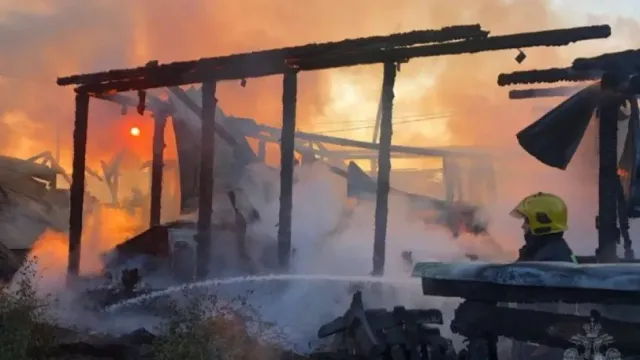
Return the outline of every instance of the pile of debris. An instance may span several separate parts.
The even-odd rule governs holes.
[[[451,340],[445,338],[440,334],[440,330],[432,325],[443,325],[443,317],[441,311],[436,309],[428,309],[410,310],[400,306],[396,307],[391,311],[384,309],[365,309],[362,300],[362,294],[358,291],[353,296],[351,306],[344,315],[322,326],[318,332],[319,338],[333,337],[332,342],[320,352],[314,353],[312,357],[326,359],[350,358],[373,359],[414,360],[457,360],[458,356]]]

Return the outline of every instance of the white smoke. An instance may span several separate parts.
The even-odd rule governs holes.
[[[292,241],[293,254],[290,273],[297,274],[368,276],[372,270],[375,202],[361,202],[350,206],[346,194],[346,180],[332,173],[322,162],[316,162],[311,165],[296,167],[296,181],[293,192]],[[275,288],[270,284],[251,284],[255,290],[253,301],[267,320],[275,322],[288,332],[291,340],[299,350],[304,350],[315,341],[318,328],[323,324],[344,313],[348,307],[353,293],[348,284],[329,281],[325,283],[297,281]],[[447,261],[462,258],[465,253],[446,231],[428,230],[420,220],[411,218],[405,197],[390,197],[386,247],[385,278],[410,277],[412,267],[401,258],[402,251],[411,251],[416,261]],[[259,173],[262,185],[255,181],[244,181],[242,190],[252,199],[270,199],[270,201],[254,201],[253,204],[261,215],[261,220],[251,226],[252,248],[268,252],[272,256],[276,256],[279,200],[279,179],[275,171],[268,175],[268,169],[259,163],[248,172],[253,179]],[[429,307],[440,307],[444,304],[442,299],[429,299],[422,295],[419,284],[411,287],[388,284],[375,291],[365,291],[364,299],[367,306],[392,308],[397,305]],[[261,193],[260,189],[270,189],[271,194]]]

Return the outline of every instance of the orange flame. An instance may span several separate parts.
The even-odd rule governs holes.
[[[103,268],[102,255],[136,234],[142,226],[141,222],[134,216],[121,209],[100,206],[93,213],[85,216],[85,224],[82,239],[80,272],[85,275],[99,274]],[[62,274],[66,271],[68,262],[68,234],[47,230],[36,241],[28,257],[37,261],[37,269],[39,273],[47,272],[48,276],[50,273]]]

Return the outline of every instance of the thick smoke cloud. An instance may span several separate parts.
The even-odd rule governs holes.
[[[586,2],[582,12],[573,10],[563,1],[460,0],[454,6],[444,1],[409,0],[293,1],[286,0],[190,1],[153,0],[93,0],[89,1],[59,0],[55,2],[25,0],[0,6],[0,73],[8,76],[0,78],[0,148],[3,153],[23,157],[54,148],[57,127],[60,131],[62,164],[70,169],[73,95],[72,89],[55,87],[56,76],[143,64],[152,59],[164,62],[307,43],[461,24],[480,23],[495,34],[608,22],[613,26],[613,39],[588,42],[561,49],[523,49],[529,57],[521,66],[514,61],[516,50],[474,55],[415,60],[403,66],[397,84],[395,112],[398,117],[408,114],[452,113],[449,118],[398,125],[394,132],[394,143],[420,146],[471,145],[489,146],[516,158],[520,170],[501,189],[506,207],[528,192],[543,190],[571,193],[572,208],[582,208],[583,201],[593,200],[593,189],[578,191],[570,185],[576,181],[571,174],[544,169],[520,150],[513,135],[536,117],[535,107],[551,107],[555,101],[507,101],[507,91],[495,85],[497,74],[519,69],[565,65],[574,58],[639,45],[634,38],[639,26],[634,19],[602,14],[601,8],[590,14],[585,10],[597,3]],[[343,128],[356,127],[374,116],[379,96],[381,76],[380,65],[302,74],[298,105],[299,129],[313,131],[327,130],[322,121],[344,121]],[[135,162],[146,160],[151,156],[150,136],[151,119],[135,115],[120,116],[118,107],[98,101],[92,101],[88,163],[94,167],[125,147],[134,154]],[[218,96],[226,113],[253,118],[277,126],[281,120],[281,78],[250,79],[245,89],[231,82],[221,85]],[[333,134],[370,140],[371,128]],[[134,140],[127,134],[128,126],[141,126],[143,136]],[[540,173],[555,181],[547,183],[532,182],[529,173]],[[632,6],[633,1],[618,1],[619,6]],[[590,215],[579,221],[592,223]]]

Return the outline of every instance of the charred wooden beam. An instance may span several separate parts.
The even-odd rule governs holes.
[[[501,85],[508,85],[518,83],[553,82],[568,80],[595,78],[601,78],[600,84],[602,88],[601,92],[595,95],[600,102],[598,112],[600,118],[599,125],[599,212],[595,222],[598,232],[598,248],[595,253],[599,262],[615,262],[619,261],[616,250],[620,237],[620,230],[617,225],[618,221],[618,199],[620,183],[617,173],[617,127],[619,110],[626,96],[636,96],[640,91],[640,77],[636,75],[640,70],[640,50],[630,50],[616,53],[605,54],[592,58],[581,58],[574,60],[571,68],[530,71],[500,75],[497,82]],[[625,232],[626,256],[633,257],[629,244],[630,240]],[[625,222],[623,213],[621,223]],[[625,225],[621,228],[626,232]],[[560,106],[570,104],[566,102]],[[583,120],[588,121],[588,117]]]
[[[578,58],[574,60],[571,67],[523,71],[501,74],[498,77],[498,85],[503,86],[521,84],[550,83],[561,82],[577,82],[595,80],[599,80],[605,71],[628,74],[640,72],[640,50],[628,50],[623,52],[609,53],[590,58]]]
[[[299,68],[303,70],[313,70],[370,64],[389,61],[401,61],[419,57],[465,54],[469,54],[489,51],[542,46],[562,46],[579,41],[609,37],[611,33],[609,25],[604,25],[534,32],[488,37],[484,39],[473,39],[400,49],[394,49],[372,53],[355,54],[349,57],[332,57],[304,59],[299,62]]]
[[[637,304],[640,299],[640,293],[624,290],[609,290],[573,287],[575,288],[531,285],[527,284],[523,285],[500,284],[469,280],[455,280],[432,278],[422,278],[423,295],[463,298],[473,301],[489,303],[503,302],[514,303],[545,303],[558,302],[586,304],[590,303],[624,305]]]
[[[424,148],[396,145],[391,145],[390,149],[392,153],[397,153],[408,154],[418,156],[431,156],[435,157],[454,156],[476,158],[486,157],[486,154],[481,154],[476,150],[437,148]],[[295,138],[302,140],[306,140],[315,142],[319,144],[322,143],[348,147],[355,147],[365,149],[379,151],[379,144],[375,143],[335,137],[325,135],[301,132],[295,132]],[[260,126],[260,129],[265,132],[274,133],[280,129],[264,126]],[[331,153],[325,149],[320,149],[326,154]]]
[[[520,71],[509,73],[503,73],[498,76],[498,86],[504,86],[522,84],[555,83],[558,82],[581,82],[586,81],[599,80],[602,75],[602,71],[577,71],[570,68],[553,68],[551,69]]]
[[[619,112],[624,100],[621,96],[604,96],[599,107],[599,184],[598,188],[599,208],[597,221],[598,239],[598,247],[595,252],[599,262],[618,262],[617,247],[620,237],[617,221],[617,205],[619,182],[617,171],[618,166],[617,151],[617,136]],[[604,75],[601,82],[603,91],[607,91],[609,86],[617,87],[618,84],[611,84],[607,81],[610,74]]]
[[[240,151],[240,157],[243,161],[248,162],[256,159],[256,155],[246,142],[240,142],[223,126],[216,124],[215,130],[215,134],[219,136],[224,141],[235,150]],[[202,112],[202,108],[195,103],[181,88],[175,86],[168,89],[175,96],[193,112],[197,115],[200,116]]]
[[[635,284],[640,278],[636,265],[628,263],[604,264],[597,267],[589,266],[576,266],[570,263],[526,262],[508,264],[472,263],[419,263],[415,265],[413,276],[422,278],[424,295],[461,298],[473,301],[491,303],[538,303],[557,302],[591,304],[636,304],[640,299],[640,295]]]
[[[608,53],[590,58],[579,58],[575,59],[572,65],[572,69],[579,71],[604,70],[620,73],[626,73],[628,74],[640,72],[640,50],[627,50],[622,52]]]
[[[576,256],[577,260],[579,264],[594,264],[598,263],[598,258],[595,256]],[[640,259],[632,259],[622,258],[618,260],[621,263],[640,263]]]
[[[514,90],[509,91],[509,99],[529,99],[533,98],[556,97],[566,97],[571,95],[575,93],[584,88],[584,86],[564,86],[560,87],[550,88],[528,89]]]
[[[74,75],[57,79],[57,84],[61,86],[71,85],[92,84],[115,81],[150,78],[164,75],[170,73],[182,75],[188,72],[204,70],[205,67],[220,68],[235,64],[243,67],[252,68],[261,63],[274,62],[284,65],[284,59],[295,59],[335,53],[358,51],[364,49],[380,49],[394,47],[412,46],[412,45],[472,38],[484,38],[488,36],[488,32],[481,29],[480,25],[469,25],[445,27],[438,30],[422,30],[383,36],[377,36],[332,42],[291,47],[202,59],[193,61],[177,62],[151,67],[146,66],[128,69],[113,70],[90,74]]]
[[[392,123],[392,118],[394,94],[394,88],[397,68],[394,62],[385,62],[384,69],[382,90],[380,125],[380,131],[377,186],[376,199],[374,241],[373,268],[373,275],[382,276],[384,272],[386,245],[387,224],[388,210],[388,197],[390,186],[391,161],[390,152],[393,128]]]
[[[122,94],[102,95],[104,94],[88,94],[96,98],[118,104],[123,107],[123,115],[129,107],[136,108],[139,104],[139,100]],[[146,98],[145,109],[154,112],[164,111],[165,113],[170,114],[175,110],[172,105],[151,94],[147,93]]]
[[[534,343],[562,349],[576,347],[571,341],[572,336],[585,335],[583,326],[590,324],[592,319],[589,317],[554,313],[542,311],[499,307],[483,303],[471,302],[465,302],[456,309],[454,318],[451,324],[451,332],[472,338],[489,333],[499,336],[503,336],[518,341]],[[608,334],[615,339],[614,347],[627,356],[640,355],[640,345],[636,339],[640,333],[640,324],[610,319],[603,316],[592,320],[602,326],[600,334]]]
[[[153,151],[151,182],[150,220],[150,227],[159,225],[161,221],[162,192],[164,163],[164,153],[165,143],[164,134],[167,118],[167,114],[161,112],[154,115]]]
[[[73,157],[72,180],[70,191],[69,239],[68,250],[68,274],[69,280],[73,277],[78,276],[80,267],[81,243],[83,224],[83,213],[85,182],[86,154],[88,124],[89,96],[87,93],[77,93],[75,99],[75,117],[73,137]]]
[[[280,266],[284,269],[288,268],[291,250],[292,209],[293,207],[293,179],[294,163],[295,135],[297,92],[297,72],[292,69],[284,74],[283,83],[283,93],[282,97],[283,107],[283,119],[281,139],[280,199],[278,234],[278,254]]]
[[[403,62],[416,57],[450,55],[498,50],[543,46],[562,46],[578,41],[609,37],[611,32],[609,25],[554,30],[481,38],[475,38],[438,44],[407,47],[358,47],[351,51],[337,52],[326,51],[310,52],[291,55],[279,50],[273,50],[278,56],[273,55],[267,56],[253,53],[203,60],[199,63],[179,63],[149,68],[123,70],[125,75],[129,71],[138,75],[124,76],[116,71],[103,82],[97,80],[106,75],[88,75],[84,78],[63,78],[58,81],[58,85],[83,84],[76,90],[99,94],[169,86],[175,86],[198,82],[211,78],[222,80],[234,80],[282,74],[290,67],[295,67],[300,70],[318,70],[330,68],[353,66],[386,62]],[[388,42],[393,44],[393,37]]]
[[[200,173],[199,180],[199,208],[197,226],[198,230],[197,237],[197,250],[198,256],[197,273],[199,278],[207,277],[210,258],[212,237],[211,229],[213,190],[213,182],[215,138],[215,111],[217,104],[217,99],[215,98],[216,88],[216,83],[210,81],[202,84],[202,113]]]

